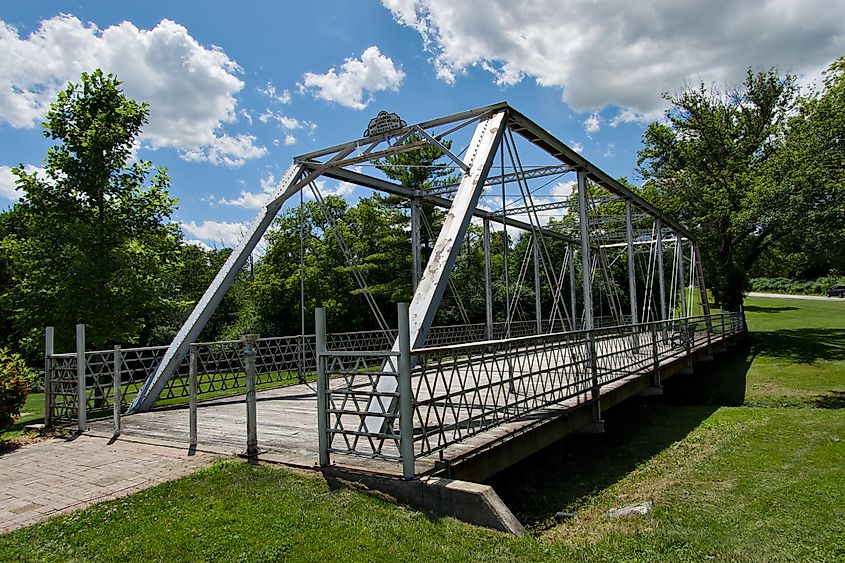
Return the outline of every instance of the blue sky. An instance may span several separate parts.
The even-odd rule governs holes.
[[[66,82],[97,66],[119,75],[129,96],[151,103],[151,117],[137,155],[169,169],[179,206],[175,219],[181,222],[187,237],[212,245],[231,244],[295,155],[361,136],[370,118],[383,108],[412,122],[506,100],[614,176],[634,178],[636,155],[644,127],[666,109],[659,93],[679,90],[686,82],[738,83],[748,67],[765,68],[774,65],[799,75],[803,83],[811,83],[836,56],[845,53],[845,3],[773,1],[712,2],[702,11],[700,3],[665,0],[592,2],[480,0],[387,0],[283,2],[78,2],[5,1],[0,7],[0,209],[12,204],[17,196],[9,169],[20,164],[39,167],[49,145],[38,126],[50,101]]]

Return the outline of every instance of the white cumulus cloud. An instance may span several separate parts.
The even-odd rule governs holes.
[[[585,131],[589,134],[591,134],[599,131],[601,126],[601,119],[598,112],[593,112],[584,122]]]
[[[198,224],[194,221],[187,223],[182,223],[181,227],[185,233],[203,241],[209,241],[213,243],[219,243],[225,246],[234,246],[240,239],[246,227],[243,223],[235,222],[224,222],[208,220]]]
[[[81,74],[99,68],[120,78],[127,96],[150,104],[149,124],[143,130],[143,140],[153,148],[170,147],[179,150],[190,159],[198,154],[218,155],[224,135],[221,130],[224,124],[235,122],[237,111],[236,95],[243,87],[238,65],[219,48],[203,46],[193,38],[185,27],[169,20],[163,20],[150,30],[140,29],[128,21],[101,30],[91,23],[85,24],[74,16],[61,15],[40,21],[40,27],[27,37],[21,37],[16,28],[0,20],[0,121],[17,128],[35,127],[45,115],[56,95],[70,81],[78,81]],[[218,163],[239,162],[243,156],[218,158]],[[252,159],[264,153],[246,151]],[[217,152],[209,148],[217,145]],[[241,156],[245,152],[238,146]]]
[[[184,151],[183,157],[187,160],[199,161],[204,160],[216,165],[224,165],[230,167],[237,167],[242,165],[248,160],[263,156],[268,151],[264,146],[255,146],[255,136],[240,134],[233,137],[226,134],[217,138],[209,145]]]
[[[377,46],[370,46],[363,52],[360,59],[349,58],[344,61],[339,70],[332,68],[323,74],[308,73],[304,74],[301,86],[303,90],[311,91],[315,97],[351,108],[360,110],[365,108],[373,100],[372,93],[387,90],[398,91],[405,75],[401,68],[396,66],[392,59],[382,54]]]
[[[217,203],[250,209],[260,209],[266,204],[270,196],[278,185],[278,181],[272,173],[267,176],[259,180],[261,191],[253,192],[242,190],[237,198],[227,199],[222,197]]]
[[[451,83],[475,65],[491,72],[500,85],[514,84],[524,77],[533,77],[539,85],[562,88],[562,97],[576,112],[592,112],[610,105],[620,107],[620,113],[610,125],[659,117],[666,104],[659,94],[679,91],[685,83],[710,82],[735,84],[743,80],[747,67],[766,69],[777,64],[781,70],[813,76],[844,52],[845,3],[825,0],[718,0],[704,4],[690,0],[595,1],[577,0],[465,0],[381,0],[399,23],[417,29],[432,58],[438,77]]]
[[[212,247],[200,240],[196,239],[188,239],[183,241],[186,244],[196,246],[206,251],[212,250]]]
[[[290,91],[286,89],[279,93],[273,82],[268,82],[265,88],[259,88],[258,91],[262,94],[268,97],[271,101],[283,104],[288,104],[292,101],[292,97]]]

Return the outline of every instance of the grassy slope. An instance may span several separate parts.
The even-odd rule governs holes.
[[[748,321],[755,334],[752,348],[708,374],[702,368],[691,381],[668,380],[665,400],[633,400],[607,414],[608,432],[601,436],[571,436],[501,476],[493,485],[535,533],[525,538],[515,538],[469,526],[450,519],[431,517],[350,491],[330,491],[320,479],[286,470],[229,463],[129,497],[0,537],[0,560],[164,560],[183,559],[242,560],[561,560],[845,560],[845,418],[837,408],[845,391],[845,354],[842,333],[845,328],[845,307],[838,303],[756,299],[749,302]],[[641,501],[651,501],[655,509],[645,516],[614,521],[606,516],[607,509]],[[558,524],[549,515],[560,509],[576,511],[579,519]]]

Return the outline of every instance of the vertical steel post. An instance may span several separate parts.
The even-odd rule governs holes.
[[[625,205],[628,270],[630,301],[630,308],[632,324],[633,344],[634,352],[637,352],[638,344],[638,339],[637,326],[639,323],[638,315],[637,292],[635,268],[635,257],[633,241],[633,230],[632,207],[631,200],[626,200]]]
[[[666,299],[664,258],[663,247],[663,232],[662,221],[660,218],[656,218],[655,222],[657,234],[656,245],[658,275],[659,287],[659,294],[661,321],[668,321],[668,316]]]
[[[659,387],[661,386],[659,353],[658,348],[657,324],[652,324],[652,328],[651,332],[652,340],[653,365],[652,384],[653,387]]]
[[[506,307],[505,323],[505,338],[510,338],[511,317],[508,257],[509,240],[508,239],[506,191],[506,187],[504,179],[504,143],[500,143],[500,163],[502,178],[501,188],[502,208],[503,255],[503,273],[505,289],[505,302]]]
[[[601,422],[600,392],[597,371],[597,362],[595,340],[593,329],[593,314],[592,291],[590,275],[590,252],[589,229],[589,216],[587,204],[587,175],[582,169],[577,172],[578,188],[580,236],[581,248],[582,276],[585,323],[584,329],[588,331],[587,336],[587,345],[588,363],[591,374],[591,396],[593,404],[593,422]]]
[[[688,317],[686,293],[687,291],[685,275],[683,249],[683,241],[680,233],[676,233],[676,239],[678,262],[678,268],[679,286],[681,286],[681,316],[684,318]]]
[[[319,466],[324,467],[330,465],[329,447],[327,402],[327,388],[326,359],[325,355],[326,349],[326,312],[324,307],[315,308],[316,357],[317,371],[317,403],[318,419],[317,423],[318,433]]]
[[[575,268],[575,259],[574,250],[572,244],[567,244],[567,258],[569,270],[570,292],[571,310],[570,329],[574,331],[578,329],[577,298]]]
[[[412,289],[415,293],[420,279],[420,217],[421,211],[419,198],[411,198],[410,204],[411,218],[411,245],[412,267]]]
[[[681,290],[680,294],[681,304],[681,316],[683,320],[683,337],[687,359],[687,364],[690,368],[692,364],[691,351],[691,339],[687,301],[686,297],[687,289],[684,266],[683,240],[680,233],[675,233],[676,244],[677,266],[678,284]]]
[[[303,190],[299,190],[299,208],[298,212],[299,224],[299,241],[300,245],[299,252],[300,296],[300,332],[298,342],[297,369],[299,383],[306,383],[305,366],[305,269],[304,261],[305,249],[304,222],[304,197]]]
[[[83,433],[86,429],[87,425],[86,420],[87,397],[86,388],[86,368],[85,345],[85,324],[76,324],[76,348],[77,370],[77,412],[78,432]]]
[[[585,171],[579,170],[577,174],[578,186],[579,216],[581,251],[583,304],[584,308],[585,324],[584,329],[589,330],[593,330],[593,314],[592,291],[590,275],[590,264],[591,260],[590,251],[589,228],[589,217],[587,205],[587,177]]]
[[[484,257],[485,279],[485,301],[486,323],[486,340],[493,340],[493,318],[492,295],[492,286],[491,245],[490,220],[488,216],[483,219],[483,245]]]
[[[45,332],[44,379],[44,422],[45,426],[50,426],[52,422],[53,401],[51,358],[54,353],[54,327],[50,326],[45,328]]]
[[[533,238],[533,250],[534,272],[535,306],[536,328],[536,332],[538,335],[543,333],[542,318],[541,290],[540,267],[540,260],[539,243],[537,234],[535,231]]]
[[[120,436],[121,430],[122,385],[122,354],[120,345],[115,345],[113,355],[113,415],[114,437]]]
[[[256,397],[256,354],[257,356],[256,343],[260,335],[256,334],[241,335],[241,340],[245,345],[243,352],[244,365],[246,376],[246,411],[247,443],[246,455],[249,461],[257,461],[258,455],[257,428]]]
[[[659,291],[661,337],[665,343],[668,337],[668,322],[667,299],[665,283],[665,272],[663,242],[663,227],[661,218],[655,218],[655,225],[657,233],[656,245]]]
[[[399,398],[400,452],[403,466],[403,478],[407,480],[415,478],[414,443],[414,436],[413,432],[414,420],[413,405],[414,401],[411,382],[411,356],[409,318],[409,303],[398,303],[399,358],[398,356]]]
[[[197,447],[197,403],[198,381],[197,367],[198,361],[198,349],[196,343],[192,343],[189,349],[189,446],[193,448]]]
[[[707,325],[708,337],[713,331],[712,320],[710,313],[709,299],[707,294],[700,251],[697,243],[691,241],[694,255],[694,263],[691,267],[695,268],[697,281],[702,307],[702,311],[705,316]]]
[[[705,319],[707,344],[707,356],[713,356],[712,339],[713,327],[706,287],[704,283],[703,269],[701,265],[699,250],[697,245],[694,241],[690,241],[692,252],[692,264],[690,266],[695,274],[696,284],[698,287],[702,310],[702,313]]]

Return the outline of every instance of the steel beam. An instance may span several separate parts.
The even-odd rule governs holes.
[[[708,329],[708,333],[712,333],[713,329],[710,314],[709,299],[707,295],[707,290],[704,278],[704,275],[700,252],[697,243],[691,242],[695,259],[694,267],[696,268],[697,276],[697,281],[702,307],[702,314],[705,316]]]
[[[519,181],[563,174],[577,170],[569,165],[552,165],[550,166],[543,166],[529,169],[522,172],[517,172],[496,176],[489,176],[484,186],[495,186],[503,183],[511,183]],[[432,194],[437,195],[454,192],[459,183],[450,183],[441,185],[429,191]]]
[[[411,246],[412,268],[412,291],[416,292],[420,276],[420,228],[421,224],[420,217],[421,212],[419,198],[412,198],[410,202],[411,220],[410,229],[411,227]]]
[[[507,102],[500,102],[498,103],[481,107],[434,119],[425,121],[392,131],[386,136],[382,135],[382,139],[388,136],[398,136],[409,132],[417,127],[427,129],[455,123],[459,121],[470,120],[488,114],[495,112],[500,112],[509,109]],[[345,147],[347,143],[337,145],[316,151],[294,157],[295,162],[302,163],[327,155],[333,154]],[[364,137],[351,142],[360,146],[366,144],[372,143],[375,137]]]
[[[483,245],[485,273],[485,296],[486,330],[486,340],[493,340],[493,320],[492,297],[492,272],[490,246],[491,245],[490,222],[490,218],[483,218]]]
[[[129,408],[129,413],[149,410],[151,408],[189,350],[190,344],[196,340],[245,263],[285,201],[297,192],[298,180],[306,170],[303,165],[293,164],[287,171],[268,204],[260,211],[245,233],[237,247],[230,255],[175,337],[165,353],[158,367],[144,383]]]
[[[593,314],[592,291],[590,275],[591,267],[591,262],[589,238],[589,219],[587,199],[587,174],[583,171],[579,171],[577,175],[578,181],[579,221],[581,245],[582,278],[583,292],[583,302],[585,318],[585,324],[583,328],[587,330],[593,329]]]
[[[536,233],[533,239],[533,251],[534,273],[535,305],[535,314],[537,334],[543,334],[542,321],[541,288],[540,269],[540,261],[539,242]]]
[[[681,317],[688,317],[687,305],[686,286],[682,238],[680,233],[676,233],[676,252],[678,259],[678,263],[677,267],[678,269],[679,285],[681,289]]]
[[[661,218],[676,231],[691,239],[690,233],[677,222],[666,216],[654,206],[613,178],[521,113],[511,108],[509,112],[509,128],[523,137],[530,142],[563,162],[586,172],[591,180],[619,196],[630,199],[641,209],[649,213],[656,218]]]
[[[453,200],[432,195],[425,192],[416,192],[412,189],[392,182],[343,168],[327,168],[322,172],[322,176],[342,181],[347,181],[363,187],[410,199],[417,198],[421,201],[445,209],[451,209]],[[535,229],[528,223],[510,218],[504,218],[499,214],[476,207],[472,212],[474,216],[482,219],[486,217],[495,223],[515,227],[527,231]],[[580,245],[580,241],[552,229],[542,228],[541,231],[544,236]],[[305,164],[310,170],[321,165],[317,162],[310,162]]]
[[[632,205],[630,200],[626,200],[625,204],[626,220],[627,248],[628,270],[630,301],[630,307],[632,322],[633,325],[639,324],[637,302],[637,293],[635,267],[635,261],[633,234]]]
[[[570,326],[573,331],[578,329],[577,301],[575,275],[575,259],[573,246],[570,244],[567,245],[567,257],[569,273],[570,289],[571,313]]]
[[[449,275],[453,268],[482,190],[504,130],[506,111],[502,110],[480,121],[475,131],[465,159],[470,171],[465,174],[444,222],[409,309],[409,333],[412,348],[422,347],[448,282]],[[366,408],[368,412],[392,412],[396,405],[375,396]],[[397,389],[398,383],[396,377],[380,377],[376,386],[377,393],[394,393]],[[383,416],[367,416],[363,423],[368,432],[380,432],[384,423]],[[399,352],[398,338],[393,347],[393,351]]]
[[[656,236],[657,246],[656,250],[657,256],[658,280],[660,310],[661,316],[660,320],[664,321],[668,320],[668,316],[666,299],[665,278],[664,258],[663,251],[663,239],[662,220],[658,217],[655,222]]]

